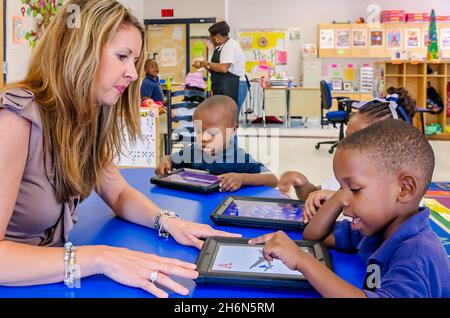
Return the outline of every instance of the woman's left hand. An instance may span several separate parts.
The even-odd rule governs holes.
[[[179,243],[188,246],[193,246],[201,249],[204,243],[202,239],[213,236],[234,237],[242,237],[242,235],[213,229],[212,227],[206,224],[195,223],[177,218],[169,218],[164,224],[164,229],[169,232],[172,237]]]

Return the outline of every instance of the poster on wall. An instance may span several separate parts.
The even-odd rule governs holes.
[[[160,62],[162,67],[173,67],[177,65],[177,49],[175,48],[161,48],[160,57]]]
[[[287,67],[288,59],[287,42],[289,39],[287,28],[286,30],[274,29],[273,30],[268,29],[264,30],[240,30],[237,32],[238,36],[238,40],[246,57],[245,69],[247,74],[254,78],[262,76],[268,78],[277,74],[287,74],[288,71]]]
[[[330,29],[322,29],[324,30],[320,30],[320,49],[333,49],[334,47],[334,30]]]
[[[365,29],[353,29],[352,32],[352,46],[355,47],[366,47],[367,45],[367,30]]]
[[[336,30],[336,48],[339,49],[346,49],[350,47],[350,31],[348,30]]]
[[[383,31],[381,30],[371,30],[370,33],[370,46],[373,47],[379,47],[383,46]]]
[[[419,48],[420,46],[421,38],[420,33],[420,29],[407,29],[405,30],[406,48]]]
[[[426,48],[428,47],[429,37],[429,31],[428,29],[424,29],[422,30],[423,36],[423,47]]]
[[[440,45],[441,49],[450,49],[450,29],[448,28],[444,28],[440,30]]]
[[[387,48],[392,49],[397,49],[401,48],[402,44],[402,34],[401,29],[387,29],[386,35],[387,43]]]
[[[14,16],[13,19],[13,43],[18,44],[26,44],[27,40],[25,39],[26,29],[26,22],[24,17],[20,16]]]

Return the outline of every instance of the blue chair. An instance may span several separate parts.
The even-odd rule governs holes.
[[[326,81],[322,80],[320,81],[321,103],[321,126],[332,124],[335,128],[337,123],[339,126],[339,140],[319,142],[315,145],[315,149],[319,149],[321,144],[332,144],[331,148],[329,149],[329,153],[333,153],[334,150],[340,140],[344,138],[344,126],[348,121],[352,103],[357,101],[343,96],[336,97],[332,97],[330,88]],[[330,111],[332,104],[332,99],[336,99],[338,103],[338,111]]]

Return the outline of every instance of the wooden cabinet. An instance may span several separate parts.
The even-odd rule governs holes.
[[[367,92],[349,91],[332,91],[332,97],[336,97],[340,96],[345,97],[358,101],[365,101],[373,99],[373,96],[371,92]],[[336,99],[333,99],[332,111],[333,110],[337,110],[338,108]]]
[[[444,129],[450,123],[447,119],[447,107],[448,103],[447,92],[447,84],[450,80],[450,62],[433,63],[431,62],[408,63],[404,62],[381,62],[377,64],[377,71],[379,79],[381,82],[382,95],[386,94],[386,90],[390,87],[405,87],[413,98],[416,100],[418,108],[426,108],[427,89],[428,85],[434,87],[443,101],[444,107],[443,111],[438,114],[423,113],[424,125],[428,125],[432,123],[439,123]],[[422,124],[420,114],[417,114],[414,119],[414,125],[420,129]],[[444,134],[440,136],[431,136],[431,138],[450,139],[450,134]]]

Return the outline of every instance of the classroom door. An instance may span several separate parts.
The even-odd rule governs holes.
[[[159,65],[160,75],[161,79],[167,79],[168,77],[172,77],[175,84],[183,83],[186,75],[186,24],[160,24],[158,25],[151,25],[147,26],[147,52],[149,57],[154,57],[157,61]]]

